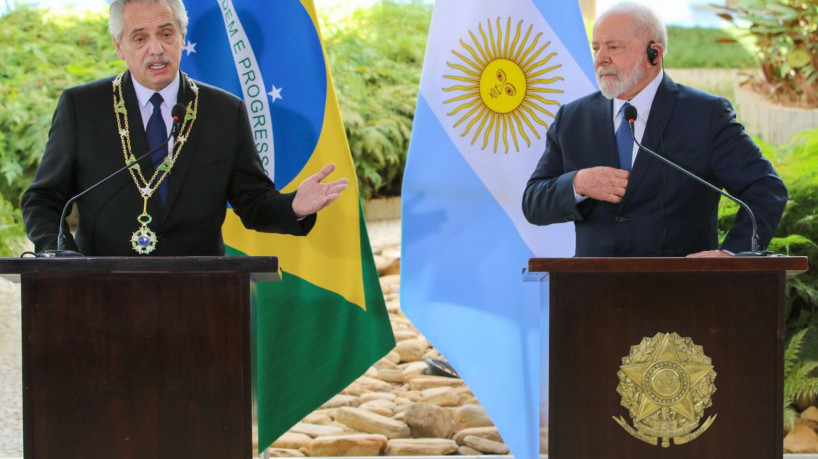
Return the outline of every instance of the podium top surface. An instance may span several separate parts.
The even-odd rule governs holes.
[[[749,272],[772,271],[784,271],[788,274],[798,274],[808,270],[808,258],[804,257],[772,256],[774,257],[735,257],[713,258],[658,257],[634,258],[531,258],[523,274],[524,280],[529,281],[541,281],[550,273],[568,272],[572,273],[591,272],[598,273],[611,272],[663,272],[742,271]]]
[[[53,258],[0,258],[0,276],[14,282],[20,282],[21,275],[36,274],[51,274],[70,273],[74,274],[119,273],[246,273],[258,282],[275,282],[281,279],[277,257],[265,257],[259,256],[243,257],[195,256],[193,257],[75,257]]]

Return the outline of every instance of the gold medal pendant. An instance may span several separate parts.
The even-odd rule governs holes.
[[[152,221],[152,217],[146,213],[142,213],[137,219],[141,225],[139,229],[132,234],[131,241],[133,250],[142,255],[147,255],[154,251],[157,243],[157,235],[147,226]]]

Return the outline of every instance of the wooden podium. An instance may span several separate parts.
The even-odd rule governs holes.
[[[181,457],[249,459],[252,455],[251,340],[251,277],[259,282],[280,280],[276,257],[209,257],[151,258],[44,258],[0,259],[0,275],[22,283],[23,411],[24,455],[26,459],[61,457],[92,459],[177,459]]]
[[[783,393],[784,291],[786,275],[808,270],[806,257],[735,258],[588,258],[530,259],[526,280],[543,281],[542,314],[550,314],[549,348],[547,412],[548,450],[548,459],[651,459],[725,458],[764,459],[783,457]]]

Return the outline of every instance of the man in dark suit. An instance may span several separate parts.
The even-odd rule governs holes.
[[[148,150],[159,146],[160,152],[113,178],[77,202],[79,216],[75,241],[69,234],[64,247],[89,255],[223,255],[225,251],[221,231],[228,202],[248,229],[304,235],[314,226],[317,211],[333,202],[346,187],[347,179],[321,183],[335,168],[331,164],[303,182],[295,193],[280,194],[264,171],[255,146],[243,101],[214,87],[192,81],[179,70],[188,18],[181,0],[114,0],[110,7],[110,28],[119,57],[125,60],[129,69],[122,75],[66,90],[57,105],[45,153],[33,182],[21,199],[26,229],[38,252],[55,248],[61,212],[67,201]],[[187,107],[178,134],[163,148],[171,128],[171,109],[177,102]]]
[[[531,223],[541,225],[574,221],[576,237],[576,256],[729,256],[737,252],[750,250],[752,226],[749,214],[742,209],[719,249],[716,217],[719,195],[637,148],[622,111],[627,103],[638,109],[635,131],[642,144],[749,204],[758,221],[760,246],[765,247],[773,236],[787,200],[787,188],[735,118],[731,105],[724,99],[675,83],[662,70],[662,58],[668,46],[665,26],[647,7],[626,2],[613,7],[596,21],[593,40],[597,79],[600,91],[562,106],[548,132],[546,149],[528,183],[523,198],[523,212]]]

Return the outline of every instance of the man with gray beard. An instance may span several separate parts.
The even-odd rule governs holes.
[[[623,112],[627,105],[636,107],[635,136],[643,145],[749,204],[758,221],[759,245],[763,250],[772,238],[787,202],[787,190],[779,177],[744,130],[727,100],[675,83],[663,71],[663,57],[667,49],[667,28],[649,8],[633,3],[619,3],[599,17],[593,31],[594,66],[600,91],[562,106],[548,131],[546,149],[525,189],[522,205],[527,221],[539,225],[574,221],[576,237],[576,257],[644,256],[727,256],[751,249],[752,225],[750,215],[743,209],[738,212],[733,228],[719,245],[717,222],[719,195],[637,148]]]

